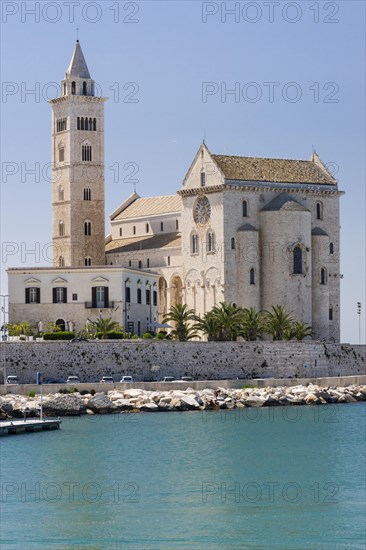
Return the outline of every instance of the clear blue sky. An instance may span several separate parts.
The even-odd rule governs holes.
[[[358,321],[355,302],[361,301],[365,310],[365,44],[365,3],[361,1],[333,2],[274,2],[267,6],[261,2],[237,2],[240,11],[232,15],[224,12],[234,8],[236,2],[115,2],[77,2],[72,16],[70,3],[39,2],[39,13],[32,14],[38,2],[3,2],[2,6],[2,79],[7,92],[2,98],[2,242],[13,244],[13,255],[3,255],[2,292],[6,291],[5,269],[11,266],[47,265],[47,258],[42,258],[42,249],[51,239],[51,188],[45,167],[51,158],[51,110],[46,99],[57,94],[51,83],[60,83],[72,55],[78,24],[80,41],[92,76],[110,99],[106,105],[105,119],[106,171],[106,216],[134,190],[128,179],[129,169],[122,168],[128,163],[138,164],[137,191],[142,195],[172,194],[178,189],[206,130],[206,142],[212,152],[250,156],[309,159],[313,145],[323,161],[330,164],[346,194],[341,200],[342,338],[346,342],[358,342]],[[23,182],[21,164],[30,169],[37,161],[41,166],[40,182],[28,174]],[[212,82],[215,93],[202,100],[203,82]],[[20,169],[16,174],[5,176],[11,161]],[[236,86],[240,88],[240,98],[224,93]],[[40,257],[25,253],[40,246]],[[277,82],[271,99],[269,82]],[[24,92],[38,87],[37,97]],[[119,181],[115,181],[116,167],[120,167]]]

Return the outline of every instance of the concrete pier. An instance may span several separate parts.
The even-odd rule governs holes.
[[[0,436],[16,434],[30,432],[36,432],[44,430],[52,430],[59,429],[62,421],[61,419],[48,419],[42,420],[33,418],[31,419],[22,420],[2,421],[0,423]]]

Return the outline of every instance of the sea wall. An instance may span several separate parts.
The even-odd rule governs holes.
[[[136,381],[149,380],[160,380],[165,376],[190,376],[197,380],[211,380],[264,377],[285,378],[300,378],[357,375],[366,373],[366,346],[310,342],[198,342],[144,341],[131,341],[49,342],[4,342],[0,344],[1,362],[7,375],[17,375],[21,383],[34,383],[37,370],[43,372],[45,378],[66,378],[70,375],[78,375],[82,382],[96,382],[106,375],[113,376],[117,382],[122,375],[132,375]]]

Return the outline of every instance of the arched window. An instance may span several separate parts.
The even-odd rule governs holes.
[[[86,266],[90,266],[92,265],[92,261],[91,257],[85,257],[84,260],[84,265]]]
[[[323,206],[321,202],[317,202],[316,205],[316,219],[318,220],[322,220],[323,218]]]
[[[64,223],[61,219],[61,221],[59,221],[59,236],[62,237],[63,237],[65,233]]]
[[[142,269],[142,263],[141,259],[138,263],[139,270],[140,269]]]
[[[89,130],[89,124],[87,116],[85,119],[85,130]]]
[[[58,189],[58,199],[59,201],[63,201],[64,199],[64,189],[61,184]]]
[[[147,268],[151,267],[150,266],[150,260],[148,257],[147,262]]]
[[[236,242],[234,237],[232,237],[231,240],[231,250],[235,250],[236,248]]]
[[[149,233],[149,223],[146,223],[146,233]]]
[[[133,226],[133,235],[136,235],[136,226]]]
[[[215,250],[215,235],[213,231],[209,231],[207,234],[207,236],[206,249],[208,253],[213,253]]]
[[[93,122],[92,118],[89,118],[89,130],[92,131],[93,129]]]
[[[84,235],[87,236],[91,236],[91,222],[89,221],[85,221],[84,224]]]
[[[81,130],[84,130],[84,117],[81,117],[80,122],[80,126]]]
[[[191,236],[191,253],[194,254],[198,254],[198,235],[197,233],[193,233]]]
[[[85,81],[83,83],[83,95],[87,95],[87,85]]]
[[[84,200],[86,201],[90,201],[91,199],[91,189],[89,188],[84,188]]]
[[[320,284],[322,285],[326,285],[327,283],[327,273],[325,268],[321,268],[320,277]]]
[[[63,86],[63,95],[66,95],[66,83],[64,83]]]
[[[64,157],[65,159],[64,152],[64,148],[65,147],[61,146],[59,148],[59,162],[64,162]]]
[[[72,83],[71,89],[72,95],[75,95],[76,91],[76,84],[74,80]]]
[[[122,228],[119,228],[119,236],[122,236]]]
[[[200,175],[200,181],[201,187],[204,187],[206,184],[206,174],[203,170]]]
[[[82,161],[92,162],[92,149],[91,145],[82,145]]]
[[[255,273],[254,268],[251,268],[249,273],[250,285],[255,285]]]
[[[96,118],[94,118],[93,121],[93,131],[96,131]]]
[[[129,267],[133,266],[132,265],[132,261],[130,259],[129,261]]]
[[[329,253],[332,254],[334,253],[334,244],[331,242],[329,245]]]
[[[248,204],[246,200],[245,199],[242,203],[242,216],[244,217],[248,217]]]
[[[164,224],[162,221],[160,224],[160,230],[163,231],[164,231]]]
[[[64,267],[65,263],[64,259],[61,255],[59,258],[59,267]]]
[[[77,117],[77,130],[80,130],[80,117]]]
[[[296,274],[302,274],[303,270],[302,261],[302,250],[300,246],[296,246],[293,251],[293,273]]]

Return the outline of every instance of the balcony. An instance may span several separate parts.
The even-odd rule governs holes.
[[[109,302],[101,306],[94,304],[91,302],[85,302],[85,309],[113,309],[114,307],[114,302],[112,301],[113,302]]]

